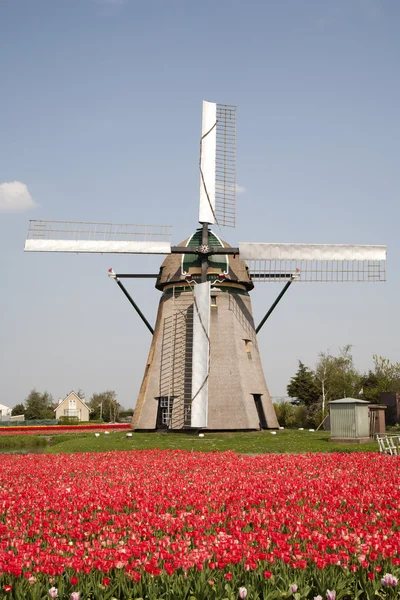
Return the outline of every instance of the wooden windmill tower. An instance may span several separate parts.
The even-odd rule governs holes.
[[[171,246],[171,228],[164,226],[146,226],[44,221],[31,221],[24,251],[45,252],[152,254],[167,255],[158,274],[119,274],[110,269],[109,274],[121,288],[152,333],[152,340],[132,425],[137,430],[208,428],[212,430],[249,430],[276,428],[278,424],[263,372],[256,336],[265,319],[255,328],[249,292],[254,288],[253,282],[287,282],[277,301],[293,281],[314,282],[373,282],[385,280],[386,247],[379,246],[261,243],[241,243],[233,248],[209,229],[209,225],[235,226],[236,107],[203,102],[202,132],[200,150],[200,177],[199,228],[188,239],[176,246]],[[124,277],[156,277],[156,289],[162,292],[155,327],[150,325],[121,282]]]

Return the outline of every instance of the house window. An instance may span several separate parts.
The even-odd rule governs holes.
[[[211,295],[211,307],[217,308],[215,307],[219,306],[217,304],[217,296],[215,295]]]

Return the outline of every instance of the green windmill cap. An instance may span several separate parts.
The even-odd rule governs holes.
[[[208,259],[209,266],[222,270],[222,272],[227,272],[229,269],[229,259],[227,255],[210,255]],[[201,267],[201,258],[199,255],[189,254],[182,254],[182,272],[187,273],[191,267]],[[189,239],[185,246],[189,247],[197,247],[202,245],[202,228],[199,228]],[[211,230],[208,234],[208,244],[211,246],[224,247],[221,241]]]
[[[188,275],[193,276],[193,279],[200,281],[201,273],[201,256],[194,254],[183,254],[174,253],[167,256],[162,263],[155,287],[161,291],[169,284],[178,284],[181,282],[187,282]],[[208,273],[208,279],[214,281],[218,272],[227,274],[227,283],[239,283],[245,286],[246,290],[254,289],[253,283],[249,275],[247,266],[239,255],[233,255],[217,254],[219,255],[208,255],[208,267],[215,273]],[[198,247],[202,245],[202,229],[200,228],[188,238],[178,245],[184,249],[186,247]],[[208,236],[208,242],[210,246],[225,247],[231,247],[226,242],[222,240],[213,232],[209,231]],[[197,275],[192,272],[197,270]]]

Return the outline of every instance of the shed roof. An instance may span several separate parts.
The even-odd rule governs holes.
[[[366,405],[371,404],[367,401],[353,398],[342,398],[344,399],[339,399],[332,401],[329,402],[329,404],[362,404]]]

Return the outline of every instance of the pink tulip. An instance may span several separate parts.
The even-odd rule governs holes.
[[[58,589],[54,587],[51,587],[48,592],[50,597],[54,599],[55,598],[57,598],[58,594]]]
[[[239,590],[239,598],[241,599],[245,599],[247,596],[247,589],[244,587],[240,587]]]
[[[323,600],[322,596],[321,595],[317,595],[319,596],[314,597],[314,600]]]
[[[335,590],[329,591],[331,590],[327,590],[326,595],[327,600],[335,600],[336,598],[336,592]]]
[[[382,586],[386,587],[391,586],[396,587],[398,583],[398,579],[394,576],[392,574],[386,573],[382,579],[381,580]]]
[[[297,592],[298,590],[298,585],[296,584],[291,584],[290,587],[290,589],[293,594]]]
[[[72,600],[80,600],[80,592],[78,591],[76,591],[71,593],[70,598]]]

